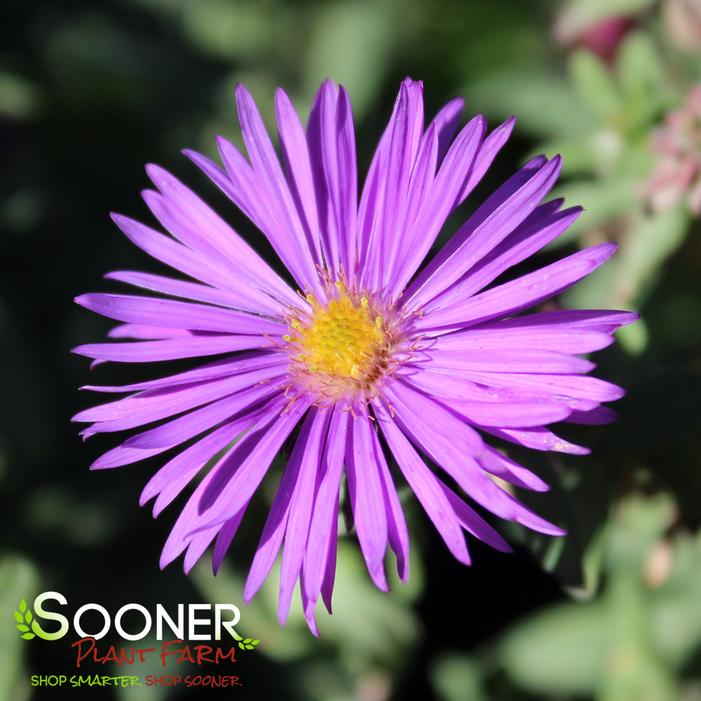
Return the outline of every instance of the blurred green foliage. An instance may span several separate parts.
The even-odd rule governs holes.
[[[74,389],[85,380],[85,364],[68,354],[69,347],[103,335],[107,324],[72,307],[72,295],[99,287],[107,269],[152,266],[112,229],[106,215],[111,208],[142,216],[137,194],[144,185],[142,162],[159,161],[194,185],[243,232],[252,233],[243,219],[176,154],[186,145],[212,153],[217,132],[238,140],[231,90],[236,81],[246,81],[270,121],[273,87],[283,83],[303,112],[326,75],[346,85],[354,103],[361,167],[366,167],[402,76],[424,79],[429,113],[454,94],[466,96],[469,112],[483,111],[492,121],[516,114],[517,133],[466,210],[534,152],[563,153],[566,170],[558,193],[587,210],[569,234],[525,267],[531,268],[567,251],[604,240],[618,241],[621,250],[608,265],[559,301],[568,306],[634,308],[643,321],[620,334],[621,345],[598,354],[599,374],[629,388],[618,423],[594,429],[573,426],[568,436],[593,447],[590,459],[528,454],[519,456],[553,485],[551,493],[525,496],[538,510],[569,528],[567,539],[547,539],[504,527],[518,551],[508,557],[474,544],[472,569],[454,564],[408,494],[403,496],[413,538],[412,579],[383,595],[372,588],[351,535],[341,542],[333,618],[319,617],[321,639],[310,636],[298,610],[282,630],[275,619],[275,574],[254,603],[243,610],[241,633],[262,639],[258,650],[241,656],[242,697],[331,701],[423,698],[444,701],[699,701],[701,695],[701,241],[693,190],[701,180],[701,118],[694,122],[692,90],[701,80],[701,8],[691,0],[447,1],[420,0],[258,0],[72,0],[60,3],[9,0],[0,29],[0,271],[0,358],[5,372],[0,417],[0,477],[3,520],[0,569],[0,609],[10,617],[20,597],[55,588],[76,602],[99,600],[109,608],[127,602],[240,601],[242,584],[277,479],[266,483],[221,574],[215,579],[204,562],[187,578],[174,566],[160,574],[157,556],[173,514],[154,522],[135,502],[153,463],[92,475],[86,466],[106,445],[81,445],[68,418],[87,401]],[[57,645],[21,641],[10,620],[0,627],[0,699],[36,699],[26,683],[28,673],[57,673],[73,667],[72,653]],[[131,701],[156,701],[181,695],[166,689],[101,690],[102,697]],[[94,371],[112,379],[132,377],[128,368]]]

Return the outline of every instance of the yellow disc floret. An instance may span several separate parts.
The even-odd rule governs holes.
[[[381,316],[377,316],[373,319],[366,298],[362,298],[360,306],[355,306],[348,296],[343,296],[331,300],[326,308],[315,305],[310,325],[299,329],[297,341],[301,349],[301,359],[311,372],[327,374],[341,378],[362,378],[384,341]]]
[[[370,391],[374,383],[387,371],[393,340],[385,318],[366,295],[350,291],[343,285],[337,282],[332,297],[323,305],[312,296],[306,297],[312,308],[308,315],[296,316],[289,321],[290,333],[284,337],[291,351],[291,355],[299,374],[304,376],[304,384],[331,399],[360,391]]]

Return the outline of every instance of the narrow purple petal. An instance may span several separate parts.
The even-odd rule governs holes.
[[[147,167],[149,175],[162,194],[160,198],[151,194],[145,194],[146,200],[153,212],[173,235],[194,251],[199,251],[213,261],[218,261],[238,277],[256,286],[261,286],[274,294],[286,291],[287,286],[265,261],[221,218],[186,186],[161,168],[152,165]]]
[[[147,431],[134,435],[125,442],[124,446],[144,449],[169,448],[182,443],[217,425],[227,419],[274,394],[280,394],[280,389],[273,385],[264,385],[246,389],[202,407]]]
[[[466,400],[453,400],[445,399],[445,405],[473,425],[518,428],[540,426],[566,419],[572,412],[568,407],[556,404],[539,401],[485,402]]]
[[[373,440],[373,452],[379,469],[384,501],[384,507],[387,519],[388,535],[388,542],[397,559],[397,571],[402,581],[407,581],[409,574],[409,536],[405,518],[393,480],[378,437],[375,431],[371,431],[371,436]]]
[[[511,458],[507,456],[495,449],[488,446],[479,461],[484,470],[497,477],[518,487],[535,491],[542,492],[549,490],[549,485],[531,471],[516,462]]]
[[[188,410],[279,376],[279,368],[273,366],[257,370],[195,384],[146,391],[112,402],[87,409],[78,413],[72,420],[79,422],[98,422],[110,427],[104,430],[123,430],[162,419]],[[111,427],[120,421],[119,428]]]
[[[325,409],[311,409],[305,422],[309,424],[309,433],[305,445],[299,471],[299,476],[289,502],[289,514],[285,531],[285,539],[281,566],[278,611],[278,619],[283,626],[288,615],[295,584],[300,574],[306,548],[313,508],[314,492],[328,425],[329,411]]]
[[[380,402],[374,402],[373,408],[388,445],[409,485],[454,557],[464,564],[470,564],[470,558],[460,524],[439,481],[427,467],[403,433]]]
[[[239,513],[224,524],[218,532],[212,557],[212,569],[215,576],[219,571],[225,556],[237,532],[248,505],[248,502]]]
[[[459,203],[459,196],[465,181],[474,164],[477,153],[485,133],[486,125],[483,117],[477,115],[461,131],[449,149],[424,200],[423,206],[417,216],[407,237],[402,256],[393,275],[391,293],[395,296],[401,292],[427,254],[448,217]]]
[[[591,371],[595,366],[591,361],[564,353],[553,351],[525,348],[518,348],[517,351],[500,349],[491,349],[486,353],[478,349],[462,350],[453,349],[449,350],[431,349],[421,354],[428,358],[431,367],[449,369],[458,372],[469,371],[527,373],[582,374]]]
[[[121,324],[112,328],[107,334],[108,338],[113,339],[157,340],[172,338],[190,337],[194,335],[192,332],[186,329],[170,328],[152,325],[138,324]]]
[[[144,505],[154,497],[160,497],[154,508],[154,516],[158,516],[163,509],[175,498],[190,481],[196,473],[225,448],[231,447],[236,438],[255,424],[257,420],[266,415],[265,409],[260,409],[247,415],[232,419],[205,436],[172,458],[155,473],[144,487],[140,496],[140,506]]]
[[[559,452],[576,455],[587,455],[591,452],[588,448],[574,444],[561,438],[545,427],[527,429],[510,429],[484,428],[486,432],[503,439],[514,444],[537,450]]]
[[[114,294],[92,293],[76,297],[75,302],[84,307],[104,316],[125,322],[199,331],[217,332],[229,334],[262,334],[282,336],[288,330],[284,323],[274,321],[208,305],[147,297]]]
[[[561,292],[588,275],[607,260],[617,248],[616,244],[606,243],[591,247],[569,256],[539,270],[493,288],[443,309],[432,311],[417,321],[416,330],[439,329],[441,333],[489,320],[502,315],[511,314],[532,306]]]
[[[286,355],[278,352],[257,351],[250,353],[244,353],[234,358],[221,359],[181,373],[153,380],[121,386],[87,385],[80,389],[108,393],[117,393],[161,389],[235,375],[273,366],[278,366],[282,369],[288,367],[288,359]]]
[[[466,299],[484,288],[505,271],[536,253],[563,233],[577,218],[581,212],[581,208],[573,208],[559,212],[560,201],[555,200],[537,208],[521,225],[469,269],[459,281],[447,289],[428,304],[426,308],[442,308]]]
[[[535,531],[553,535],[563,535],[562,529],[539,517],[494,483],[484,472],[474,458],[461,449],[460,442],[447,431],[447,425],[453,423],[454,419],[448,410],[433,401],[433,410],[430,414],[423,411],[418,416],[415,407],[405,405],[397,399],[396,392],[386,392],[396,411],[396,422],[409,437],[416,444],[436,463],[442,467],[470,497],[486,508],[502,518],[515,521]],[[400,384],[394,383],[392,390]]]
[[[282,317],[285,313],[285,309],[278,300],[249,286],[234,294],[228,290],[223,290],[200,284],[152,274],[130,271],[115,271],[104,275],[106,279],[119,281],[134,286],[172,296],[229,308],[266,314],[277,317]]]
[[[453,509],[463,528],[475,537],[491,546],[493,548],[505,552],[512,552],[511,548],[501,535],[460,498],[460,497],[447,487],[442,486]]]
[[[266,196],[272,217],[275,222],[276,241],[271,240],[278,254],[299,284],[302,290],[314,290],[318,285],[318,278],[312,251],[311,251],[281,167],[266,128],[251,95],[242,84],[238,84],[236,90],[236,102],[242,135],[258,182]]]
[[[156,362],[214,355],[252,349],[268,349],[274,346],[273,341],[266,337],[255,335],[222,335],[220,336],[200,336],[151,341],[144,341],[120,343],[102,343],[81,345],[73,349],[74,353],[102,361],[134,363]]]
[[[331,418],[327,436],[324,459],[325,467],[317,488],[304,563],[303,589],[310,601],[316,601],[320,593],[325,571],[329,547],[327,542],[331,536],[335,537],[335,520],[338,509],[339,492],[344,460],[349,413],[336,409]]]
[[[222,481],[230,480],[238,468],[244,469],[245,460],[244,455],[260,459],[263,470],[267,468],[281,444],[269,438],[282,435],[287,436],[296,422],[290,424],[279,417],[279,412],[285,404],[282,398],[275,403],[271,403],[267,414],[246,437],[234,445],[205,476],[191,495],[176,522],[163,548],[160,563],[161,569],[179,556],[199,532],[215,532],[231,519],[236,517],[250,500],[250,495],[242,498],[225,518],[211,522],[207,510],[209,501],[208,493],[213,487],[217,492]],[[300,416],[287,413],[286,418],[297,420]],[[250,445],[255,445],[251,451]]]
[[[353,513],[355,526],[360,544],[370,576],[377,587],[385,592],[388,588],[384,568],[384,557],[388,541],[388,530],[380,471],[373,448],[372,427],[367,416],[356,416],[351,423],[351,431],[348,436],[346,452],[346,466],[349,496]]]
[[[407,291],[407,299],[412,308],[419,308],[457,281],[473,265],[522,223],[554,185],[560,172],[561,159],[557,157],[541,166],[541,160],[534,160],[506,182],[476,211],[418,276]]]
[[[288,521],[293,494],[298,487],[300,480],[300,469],[304,461],[305,451],[308,446],[313,417],[311,411],[303,424],[287,465],[284,471],[274,499],[268,514],[244,588],[243,599],[247,604],[254,597],[267,577],[274,563],[284,539]]]
[[[310,405],[308,399],[300,398],[280,415],[268,430],[264,432],[249,433],[239,444],[229,459],[222,461],[218,467],[213,470],[214,475],[202,497],[201,506],[203,526],[221,523],[233,517],[253,495],[264,477],[273,459],[280,449],[283,443],[295,427]]]
[[[275,93],[275,110],[280,142],[285,159],[287,180],[300,217],[305,227],[305,231],[314,262],[318,264],[322,263],[319,223],[312,167],[305,131],[297,113],[285,91],[278,87]]]
[[[441,108],[430,123],[428,128],[424,134],[420,147],[424,145],[430,131],[434,130],[438,138],[438,159],[442,160],[450,145],[457,130],[464,104],[463,98],[456,97],[452,99]]]
[[[511,135],[515,122],[515,118],[511,117],[491,132],[484,141],[477,156],[469,177],[460,196],[460,202],[462,202],[478,184],[494,160],[496,156]]]

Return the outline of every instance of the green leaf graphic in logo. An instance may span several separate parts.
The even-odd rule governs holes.
[[[241,642],[239,642],[239,646],[241,649],[254,650],[260,642],[260,640],[248,638],[246,638]]]
[[[234,638],[238,641],[238,645],[240,649],[245,650],[252,650],[256,648],[259,644],[261,640],[249,638],[244,638],[236,633],[235,631],[231,631]]]
[[[16,627],[20,633],[23,639],[30,640],[35,637],[35,633],[30,628],[33,618],[33,612],[27,607],[27,603],[23,597],[19,603],[18,610],[14,610],[14,616],[16,623]]]

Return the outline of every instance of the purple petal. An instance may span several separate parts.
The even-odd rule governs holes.
[[[218,532],[212,557],[212,566],[213,574],[217,574],[223,562],[223,560],[237,532],[248,505],[248,504],[235,516],[224,524]]]
[[[573,411],[566,420],[567,423],[571,423],[589,425],[603,425],[611,423],[617,420],[618,416],[616,411],[607,407],[599,406],[587,411]]]
[[[450,145],[457,130],[464,104],[464,100],[458,97],[452,99],[441,108],[431,122],[422,139],[420,149],[425,143],[429,133],[434,130],[438,138],[438,159],[442,160]]]
[[[75,302],[84,307],[102,315],[124,322],[184,329],[232,334],[256,334],[281,335],[285,333],[287,328],[284,323],[247,315],[236,311],[206,305],[147,297],[124,295],[93,293],[76,297]]]
[[[576,455],[587,455],[591,452],[588,448],[571,443],[561,438],[545,427],[527,429],[508,429],[484,428],[486,432],[503,439],[514,444],[537,450],[559,452]]]
[[[478,294],[461,303],[454,304],[447,308],[432,311],[417,321],[416,330],[440,329],[440,333],[486,321],[502,315],[511,314],[532,306],[561,292],[586,276],[606,261],[616,249],[616,244],[606,243],[588,248],[531,273]]]
[[[563,535],[563,530],[539,517],[495,484],[483,471],[475,460],[461,448],[460,443],[446,428],[456,420],[449,412],[433,401],[433,407],[424,406],[420,408],[414,405],[408,406],[397,399],[395,389],[400,383],[392,384],[392,392],[386,389],[386,394],[396,411],[396,422],[415,444],[419,445],[430,458],[444,469],[469,496],[484,507],[502,518],[515,521],[535,531],[553,535]]]
[[[390,450],[395,458],[405,478],[419,501],[451,552],[461,563],[470,564],[470,559],[461,527],[439,481],[428,468],[386,410],[379,402],[374,402],[373,408]]]
[[[481,259],[456,283],[439,295],[427,305],[426,309],[447,307],[456,302],[464,300],[484,288],[506,270],[530,257],[559,236],[575,221],[581,212],[581,208],[573,208],[558,212],[561,201],[555,200],[537,208],[521,225]]]
[[[449,149],[428,192],[424,198],[424,203],[406,239],[406,244],[402,249],[403,254],[392,280],[391,292],[396,296],[401,292],[430,249],[448,217],[459,203],[459,196],[468,175],[474,164],[477,153],[485,132],[486,126],[483,116],[476,116],[465,126]]]
[[[284,538],[289,516],[292,497],[300,482],[300,468],[304,460],[305,450],[308,444],[313,418],[311,412],[303,424],[288,463],[284,471],[277,491],[269,512],[243,591],[243,598],[246,603],[250,602],[260,588],[267,577],[276,559]]]
[[[348,436],[346,452],[346,470],[349,495],[354,517],[354,522],[360,544],[370,576],[377,587],[384,591],[388,589],[384,569],[384,557],[388,541],[388,530],[380,471],[373,448],[372,427],[367,416],[356,416],[351,423],[351,431]]]
[[[307,399],[300,398],[280,415],[269,429],[263,431],[251,432],[236,446],[236,450],[213,470],[214,475],[202,497],[200,507],[202,514],[202,527],[222,523],[235,515],[254,494],[266,473],[273,459],[286,439],[309,407],[310,403]]]
[[[525,401],[535,401],[560,404],[571,409],[590,409],[599,402],[583,398],[579,398],[557,393],[552,389],[538,387],[535,382],[527,386],[512,386],[505,381],[494,387],[486,383],[480,383],[475,379],[465,379],[462,372],[458,374],[455,370],[438,368],[426,362],[420,370],[414,367],[407,367],[394,375],[421,392],[451,403],[453,400],[495,403],[509,403]],[[481,375],[491,376],[488,372]],[[491,374],[499,376],[499,372]]]
[[[107,335],[109,339],[161,340],[171,338],[191,337],[195,334],[186,329],[170,328],[151,325],[139,324],[121,324],[112,328]]]
[[[371,436],[373,440],[373,452],[379,469],[384,499],[384,508],[387,519],[389,545],[397,557],[397,570],[401,581],[407,581],[409,574],[409,537],[405,517],[379,440],[375,431],[371,431]]]
[[[281,147],[285,158],[287,178],[291,193],[302,221],[305,226],[305,231],[315,263],[322,264],[322,260],[319,225],[315,188],[309,151],[305,132],[298,115],[286,93],[279,87],[275,93],[275,111]]]
[[[536,159],[519,171],[486,200],[417,277],[407,290],[406,297],[411,308],[419,308],[457,281],[463,274],[526,219],[556,182],[561,166],[561,159],[557,157],[541,166],[542,160]]]
[[[479,350],[442,350],[433,348],[421,354],[427,357],[432,368],[440,368],[454,370],[459,373],[467,371],[526,373],[583,374],[592,370],[595,366],[591,361],[564,353],[539,349],[521,348],[515,350],[491,349],[487,352]]]
[[[147,391],[109,403],[90,408],[78,413],[72,420],[79,422],[99,422],[105,426],[99,430],[114,431],[130,428],[162,419],[188,410],[279,376],[280,369],[272,365],[271,367],[191,385],[179,386]]]
[[[463,528],[480,540],[486,543],[492,547],[503,552],[512,552],[511,548],[501,535],[449,488],[443,485],[443,488],[453,509]]]
[[[134,435],[125,442],[125,446],[144,449],[163,448],[169,448],[184,442],[215,426],[273,394],[280,394],[281,390],[273,385],[264,385],[246,389],[202,407],[147,431]]]
[[[515,122],[515,118],[511,117],[491,132],[485,139],[475,160],[475,164],[471,170],[469,177],[460,196],[460,203],[464,200],[476,186],[490,167],[496,156],[511,135]]]
[[[279,419],[279,412],[285,404],[281,397],[277,402],[271,403],[267,414],[246,437],[234,445],[205,476],[193,493],[180,514],[163,548],[160,563],[161,569],[179,556],[186,548],[192,539],[200,532],[215,532],[231,519],[236,517],[250,500],[250,495],[242,499],[225,518],[211,522],[210,516],[207,512],[208,492],[212,489],[219,492],[222,481],[230,480],[238,467],[243,468],[245,463],[244,455],[259,457],[265,470],[279,448],[279,443],[273,440],[265,440],[274,436],[279,437],[283,432],[286,437],[296,421],[290,425],[283,419]],[[298,419],[300,416],[288,414],[284,415],[289,419]],[[266,449],[273,447],[272,452]],[[249,449],[254,444],[253,450]]]
[[[269,408],[265,407],[245,415],[232,419],[199,440],[178,454],[159,469],[144,487],[140,496],[140,505],[142,506],[154,497],[159,497],[154,509],[154,516],[158,516],[187,485],[197,472],[201,469],[221,451],[228,446],[233,447],[232,443],[244,432],[248,430],[269,413]]]
[[[108,393],[116,393],[160,389],[230,376],[252,371],[267,367],[278,366],[283,369],[288,367],[288,359],[286,355],[275,352],[259,351],[242,355],[232,358],[218,360],[184,372],[158,379],[127,385],[116,386],[90,385],[84,386],[80,389]]]
[[[304,424],[308,426],[308,437],[304,442],[303,453],[299,469],[299,476],[289,500],[289,514],[285,531],[285,539],[281,565],[278,616],[280,622],[283,626],[288,615],[295,583],[300,574],[306,547],[313,507],[314,491],[329,419],[329,412],[325,409],[311,409]]]
[[[485,453],[478,459],[484,470],[518,487],[535,491],[542,492],[549,490],[549,485],[531,471],[517,463],[513,459],[490,447],[486,447]]]
[[[482,402],[467,400],[444,400],[444,404],[473,425],[516,428],[540,426],[566,419],[572,412],[568,407],[552,403],[548,403],[540,401]]]
[[[315,262],[281,167],[259,112],[252,97],[243,85],[238,84],[236,88],[236,102],[242,135],[258,182],[267,200],[275,226],[276,237],[271,242],[288,269],[293,275],[303,290],[312,290],[318,287],[318,277],[315,267]]]
[[[335,536],[335,527],[334,520],[338,511],[339,491],[344,459],[349,414],[336,408],[332,415],[327,436],[324,459],[325,467],[316,492],[312,517],[304,562],[304,590],[310,601],[316,601],[320,593],[325,571],[329,547],[328,539]]]
[[[263,293],[259,292],[250,286],[236,294],[227,290],[223,290],[196,283],[146,273],[129,271],[116,271],[106,274],[105,279],[116,280],[134,286],[172,296],[216,305],[234,309],[265,313],[271,316],[282,317],[285,313],[285,308],[276,300]]]
[[[200,336],[152,341],[146,341],[119,343],[102,343],[81,345],[72,350],[77,354],[103,361],[135,363],[154,362],[215,355],[226,353],[260,348],[268,349],[274,346],[274,342],[265,337],[256,335],[223,335],[219,336]]]
[[[227,224],[208,206],[188,188],[164,170],[152,165],[147,167],[149,175],[162,194],[146,193],[145,198],[153,213],[169,231],[191,249],[202,253],[211,260],[220,262],[237,277],[255,286],[262,286],[273,294],[285,293],[287,286],[262,258]]]
[[[196,251],[189,249],[176,241],[139,222],[119,214],[112,214],[112,219],[127,237],[133,243],[155,259],[195,279],[223,290],[229,290],[235,294],[250,295],[251,282],[245,279],[241,280],[222,264]],[[299,297],[286,285],[281,281],[270,294],[288,304],[299,306]],[[259,266],[251,265],[250,273],[264,277],[264,269]]]

